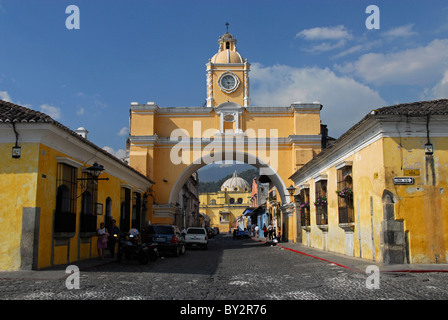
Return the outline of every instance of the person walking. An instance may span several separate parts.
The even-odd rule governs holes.
[[[267,240],[268,231],[266,226],[264,223],[263,228],[263,232],[265,240]]]
[[[273,238],[273,228],[272,224],[269,224],[268,229],[268,234],[269,240],[272,240]]]
[[[112,220],[112,224],[110,228],[109,229],[109,237],[108,246],[107,244],[110,254],[111,258],[115,258],[114,257],[116,242],[120,233],[120,231],[117,225],[116,224],[116,219]]]

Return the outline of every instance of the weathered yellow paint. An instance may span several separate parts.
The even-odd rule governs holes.
[[[53,222],[56,205],[57,180],[57,157],[71,158],[66,155],[42,144],[36,143],[21,143],[22,157],[14,160],[11,156],[12,144],[5,143],[0,145],[0,151],[2,155],[2,165],[0,169],[0,186],[2,190],[0,197],[1,208],[0,221],[3,230],[0,236],[0,270],[17,270],[21,268],[21,261],[22,215],[24,208],[38,208],[40,212],[38,229],[37,268],[41,269],[52,265],[63,264],[97,256],[96,236],[90,237],[90,243],[80,243],[80,252],[78,252],[79,230],[79,223],[82,197],[77,197],[77,217],[75,234],[69,239],[70,245],[62,244],[56,245],[53,236]],[[106,171],[102,176],[110,181],[98,181],[98,202],[103,204],[103,215],[97,215],[98,224],[105,221],[105,204],[108,197],[113,198],[112,211],[113,218],[120,222],[120,185],[127,182],[110,175]],[[80,182],[78,183],[78,196],[81,192]],[[78,169],[78,178],[83,173]]]
[[[411,263],[445,263],[448,258],[447,254],[448,240],[446,236],[448,220],[448,210],[446,206],[447,199],[445,191],[448,186],[447,180],[443,178],[448,175],[448,154],[446,150],[447,144],[447,138],[430,138],[435,150],[433,156],[425,157],[424,148],[427,138],[408,138],[398,139],[386,138],[385,143],[385,152],[393,153],[395,157],[387,157],[386,164],[389,174],[386,180],[386,185],[389,190],[395,190],[395,194],[399,200],[399,205],[395,206],[396,219],[405,221],[405,230],[409,233],[409,247]],[[421,176],[415,176],[415,185],[393,185],[392,180],[394,176],[404,176],[402,168],[420,169]]]
[[[323,231],[316,225],[315,208],[312,204],[315,200],[315,181],[312,177],[305,183],[309,184],[311,203],[311,225],[308,236],[311,246],[317,248],[377,261],[382,261],[382,223],[384,219],[382,194],[386,190],[392,192],[396,198],[394,207],[395,221],[403,221],[405,234],[407,237],[410,263],[446,263],[448,242],[448,215],[446,191],[448,187],[446,178],[448,170],[447,138],[430,138],[435,150],[433,156],[425,156],[424,146],[428,139],[415,137],[383,138],[373,142],[343,160],[353,163],[354,220],[352,237],[338,224],[337,181],[337,169],[333,165],[320,173],[327,175],[328,217],[328,230],[326,244]],[[393,177],[403,177],[406,173],[416,179],[413,185],[394,185]],[[305,228],[303,228],[302,244],[306,244],[307,240]],[[346,246],[351,241],[352,250]]]
[[[0,270],[17,270],[21,266],[20,251],[20,241],[22,233],[22,209],[27,207],[31,208],[36,207],[36,191],[38,187],[37,180],[37,163],[39,149],[38,145],[26,144],[22,144],[22,155],[20,159],[12,159],[11,154],[13,143],[0,144],[1,163],[0,170],[0,201],[1,205],[0,212],[0,224],[2,227],[2,231],[0,235]]]

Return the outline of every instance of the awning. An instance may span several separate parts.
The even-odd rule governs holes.
[[[257,206],[259,207],[249,207],[243,212],[243,216],[250,216],[258,214],[263,212],[263,207],[261,206]]]
[[[243,216],[250,216],[254,214],[254,211],[258,208],[254,208],[250,207],[251,208],[246,208],[244,212],[243,211]]]

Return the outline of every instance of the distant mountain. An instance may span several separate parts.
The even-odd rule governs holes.
[[[216,182],[221,179],[229,175],[232,175],[235,170],[239,173],[238,174],[246,170],[255,169],[252,165],[246,164],[219,164],[213,163],[202,168],[198,170],[198,177],[200,182]]]

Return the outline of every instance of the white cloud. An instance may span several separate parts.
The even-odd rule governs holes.
[[[354,76],[357,76],[368,83],[379,85],[395,84],[404,85],[426,85],[439,81],[447,67],[448,55],[448,39],[436,39],[427,45],[411,49],[390,53],[369,53],[361,56],[357,61],[335,66],[338,71]]]
[[[0,91],[0,99],[5,101],[7,102],[11,102],[11,98],[8,93],[7,91]]]
[[[61,113],[60,108],[45,104],[44,104],[39,107],[39,108],[42,112],[48,115],[52,118],[56,120],[60,119],[61,117]]]
[[[82,107],[80,107],[76,113],[78,115],[83,115],[85,111],[86,110]]]
[[[412,29],[414,25],[412,24],[408,24],[403,26],[397,27],[383,33],[383,36],[390,37],[407,37],[418,34],[416,32],[412,31]]]
[[[118,133],[116,134],[119,136],[128,136],[129,132],[129,131],[128,127],[122,127]]]
[[[310,48],[305,48],[302,50],[315,53],[326,52],[342,47],[346,44],[346,41],[353,38],[352,34],[342,25],[333,27],[319,27],[308,29],[303,30],[296,34],[296,38],[303,38],[303,39],[315,42],[318,41],[324,41],[317,44],[312,44]]]
[[[338,76],[328,68],[323,69],[318,67],[308,68],[295,68],[284,65],[277,65],[270,67],[265,67],[255,62],[251,68],[252,94],[252,105],[259,106],[288,106],[297,101],[308,103],[318,100],[324,105],[321,114],[323,123],[328,125],[330,135],[337,137],[363,118],[371,109],[387,105],[377,92],[351,78]]]
[[[431,98],[437,99],[442,98],[448,98],[448,70],[446,70],[444,76],[440,82],[436,84],[432,90],[432,92],[433,96]]]
[[[328,42],[323,42],[319,44],[313,45],[312,44],[311,48],[306,48],[303,50],[310,52],[325,52],[333,50],[344,46],[345,44],[345,40],[341,40],[334,43]]]
[[[347,40],[352,38],[352,36],[348,30],[342,25],[332,27],[319,27],[308,29],[303,30],[295,35],[297,37],[301,37],[307,40],[339,40],[343,39]]]
[[[105,147],[101,148],[113,155],[119,159],[125,159],[126,157],[126,150],[122,149],[115,150],[111,147],[107,146],[103,146]]]

